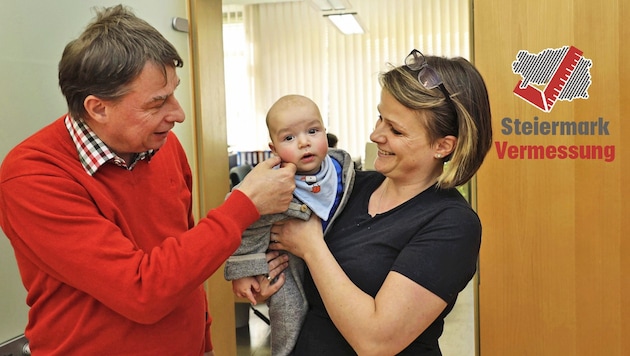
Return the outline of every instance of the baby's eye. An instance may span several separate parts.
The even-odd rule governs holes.
[[[283,140],[284,141],[292,141],[295,137],[292,135],[287,135],[289,136],[285,136]]]
[[[310,134],[314,134],[320,131],[318,130],[320,129],[312,128],[308,130],[309,135]]]

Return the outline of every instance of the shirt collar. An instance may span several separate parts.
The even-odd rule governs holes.
[[[115,164],[130,171],[140,160],[149,159],[155,154],[156,150],[149,150],[135,155],[131,164],[127,164],[124,160],[113,152],[109,148],[82,119],[75,119],[67,115],[64,121],[67,129],[74,143],[78,153],[80,161],[87,173],[91,176],[95,174],[99,168],[110,160]]]

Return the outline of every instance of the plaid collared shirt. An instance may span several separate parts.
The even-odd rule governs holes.
[[[81,162],[87,173],[91,176],[102,166],[109,161],[123,168],[130,170],[140,161],[146,159],[150,159],[155,154],[156,150],[150,150],[140,153],[135,154],[130,164],[128,164],[120,157],[110,150],[108,146],[97,136],[83,120],[79,119],[74,119],[67,115],[64,121],[67,129],[75,145]]]

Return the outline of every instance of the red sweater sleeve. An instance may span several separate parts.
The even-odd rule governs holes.
[[[87,201],[78,198],[65,201],[51,197],[60,198],[65,192],[52,192],[53,187],[72,188],[49,177],[46,181],[35,180],[16,180],[4,185],[3,208],[11,206],[4,215],[3,227],[15,248],[36,265],[24,275],[27,288],[32,288],[39,270],[64,283],[86,292],[126,317],[139,323],[154,323],[170,312],[182,295],[187,294],[204,283],[238,247],[243,230],[258,218],[257,210],[248,198],[241,194],[233,194],[219,207],[210,211],[195,227],[177,236],[166,237],[161,244],[148,250],[141,249],[126,237],[124,232],[107,220],[99,216],[99,212]],[[7,191],[23,191],[26,184],[38,191],[50,191],[26,200]],[[125,297],[121,299],[120,290],[125,290]],[[76,216],[75,211],[82,211],[82,216]],[[91,237],[85,238],[86,232],[90,233]]]

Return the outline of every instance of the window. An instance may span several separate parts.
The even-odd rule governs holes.
[[[400,65],[411,49],[416,48],[429,55],[459,56],[470,58],[470,0],[354,0],[352,4],[366,30],[363,35],[343,35],[318,12],[305,1],[293,1],[242,6],[232,15],[224,16],[224,47],[225,53],[228,143],[235,150],[267,150],[268,138],[265,123],[265,115],[271,104],[281,96],[294,93],[309,96],[319,105],[328,131],[338,135],[339,147],[346,150],[354,157],[362,156],[377,116],[376,106],[380,98],[380,88],[377,77],[379,72],[387,69],[388,63]]]

